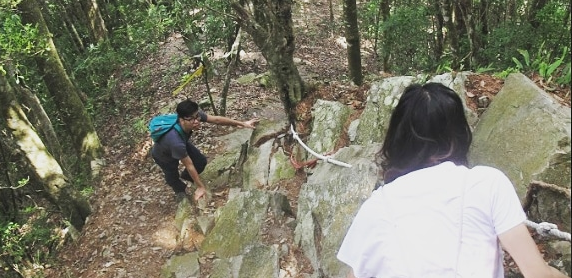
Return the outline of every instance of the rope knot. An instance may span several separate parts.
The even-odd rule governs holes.
[[[542,223],[538,223],[538,227],[536,229],[537,232],[542,235],[546,236],[550,234],[551,234],[551,230],[555,229],[557,230],[558,228],[556,224],[545,222],[540,222]]]

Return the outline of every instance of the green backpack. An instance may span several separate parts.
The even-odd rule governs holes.
[[[154,142],[158,142],[164,135],[172,129],[175,128],[178,132],[182,139],[186,139],[186,135],[182,128],[178,123],[178,119],[177,114],[162,114],[152,118],[148,126],[148,129],[151,137]]]

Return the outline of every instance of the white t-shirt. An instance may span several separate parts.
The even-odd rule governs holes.
[[[414,277],[435,278],[455,277],[494,278],[504,277],[503,269],[502,252],[497,236],[523,222],[526,217],[512,183],[501,171],[491,167],[479,166],[469,169],[463,166],[457,166],[451,162],[445,162],[438,165],[409,173],[374,191],[369,199],[362,205],[348,231],[337,255],[338,259],[350,266],[358,278]],[[461,215],[463,215],[462,223],[462,237],[461,234]]]

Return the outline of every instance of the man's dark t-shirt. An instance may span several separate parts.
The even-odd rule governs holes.
[[[176,129],[173,128],[168,132],[157,142],[155,142],[151,151],[153,158],[161,162],[166,163],[172,163],[177,162],[188,155],[186,146],[187,140],[183,139]],[[206,122],[207,118],[207,114],[202,111],[199,111],[199,117],[201,122]]]

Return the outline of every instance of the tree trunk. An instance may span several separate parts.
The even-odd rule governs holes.
[[[548,0],[532,0],[529,6],[528,13],[528,20],[532,27],[536,28],[540,26],[540,22],[537,18],[537,15],[540,10],[545,7],[548,2]]]
[[[86,16],[87,22],[86,22],[92,38],[94,43],[98,43],[107,39],[107,29],[105,23],[101,14],[97,0],[81,0],[81,5]]]
[[[482,0],[480,1],[479,14],[479,18],[481,35],[486,37],[489,33],[489,26],[488,22],[489,12],[490,5],[488,0]]]
[[[451,67],[455,69],[458,68],[459,62],[459,38],[456,31],[457,30],[453,19],[454,15],[454,9],[453,0],[440,0],[441,12],[443,16],[444,21],[444,25],[447,30],[446,39],[446,47],[452,55]]]
[[[49,92],[59,106],[59,111],[73,142],[73,145],[82,162],[80,166],[80,171],[85,171],[91,174],[91,164],[95,161],[100,159],[102,154],[102,146],[96,132],[91,119],[88,114],[79,96],[80,92],[71,81],[65,70],[53,41],[52,36],[47,27],[40,10],[35,0],[24,0],[18,5],[22,12],[22,17],[25,22],[38,26],[40,36],[46,39],[48,45],[46,55],[40,57],[36,57],[36,62]]]
[[[11,176],[9,170],[12,163],[9,159],[11,149],[6,146],[7,138],[8,135],[0,132],[0,216],[11,221],[14,221],[18,215],[19,211],[16,200],[15,191],[13,188],[18,187],[12,183]],[[0,131],[5,129],[5,121],[0,121]],[[1,75],[0,78],[4,78]],[[0,119],[4,119],[1,116]],[[2,94],[1,90],[0,94]]]
[[[443,16],[442,11],[437,1],[433,2],[433,7],[435,15],[435,40],[434,57],[436,61],[439,61],[442,55],[443,55],[444,43],[444,38],[443,33],[444,29],[444,20]]]
[[[356,0],[344,0],[345,29],[346,42],[348,43],[347,54],[348,64],[350,75],[350,77],[354,84],[358,85],[362,85],[363,80],[361,60],[360,43],[359,29],[358,25]]]
[[[26,108],[26,115],[41,137],[48,147],[48,149],[60,164],[63,159],[63,150],[50,119],[37,96],[26,86],[24,80],[20,78],[19,82],[11,82],[11,86],[15,89],[18,94],[16,95],[19,102],[23,103]],[[8,72],[7,76],[18,76],[20,75],[12,64],[6,63],[4,69]]]
[[[228,62],[225,80],[221,94],[221,97],[219,109],[221,116],[226,116],[226,103],[230,84],[231,78],[231,74],[234,70],[235,66],[239,59],[239,52],[241,41],[242,36],[242,32],[240,28],[239,28],[236,35],[234,40],[229,50],[228,55]]]
[[[111,33],[120,26],[123,19],[122,15],[119,8],[119,4],[117,0],[104,0],[102,5],[99,10],[106,25],[106,28],[108,32],[108,36],[111,36]]]
[[[329,0],[328,2],[329,8],[329,20],[330,36],[333,37],[334,37],[334,33],[336,29],[335,23],[334,10],[333,0]]]
[[[517,5],[515,0],[506,0],[506,5],[505,16],[504,21],[507,22],[518,18],[517,9]]]
[[[378,15],[380,13],[382,22],[385,22],[389,20],[390,14],[390,1],[392,0],[381,0],[379,10],[380,8]],[[390,71],[390,66],[389,62],[390,54],[389,47],[385,47],[385,49],[382,53],[382,59],[383,71],[388,72]],[[388,45],[389,42],[388,42],[386,38],[388,37],[387,32],[388,34],[387,27],[382,33],[382,44]]]
[[[61,11],[59,13],[62,18],[62,21],[65,29],[69,34],[70,38],[71,37],[77,52],[82,53],[85,49],[85,44],[76,28],[74,20],[70,18],[67,6],[62,0],[57,0],[56,2],[60,7]]]
[[[78,230],[82,228],[88,215],[92,212],[87,200],[71,187],[63,173],[63,171],[58,162],[53,158],[28,120],[20,105],[15,98],[15,92],[4,75],[0,74],[0,114],[5,122],[9,133],[12,135],[20,150],[24,155],[28,163],[29,170],[43,185],[46,195],[55,205],[59,207],[64,217],[69,217],[70,223]]]
[[[276,81],[278,91],[291,124],[295,123],[295,105],[305,97],[305,86],[293,60],[293,54],[295,50],[291,7],[293,3],[292,0],[275,1],[273,0],[250,0],[245,4],[253,9],[251,14],[237,2],[230,3],[237,14],[237,20],[241,26],[252,38],[254,42],[261,51],[267,62],[270,70]]]
[[[458,0],[456,7],[456,16],[458,19],[458,24],[459,36],[466,34],[469,45],[469,53],[466,54],[461,61],[462,65],[465,69],[470,69],[475,62],[474,57],[478,48],[478,42],[475,30],[475,24],[471,2],[470,0]]]
[[[46,113],[37,96],[27,88],[19,86],[16,86],[16,90],[22,98],[24,104],[29,108],[29,112],[26,113],[27,117],[33,121],[33,125],[40,134],[47,146],[50,152],[60,164],[63,160],[63,151],[50,119]]]

